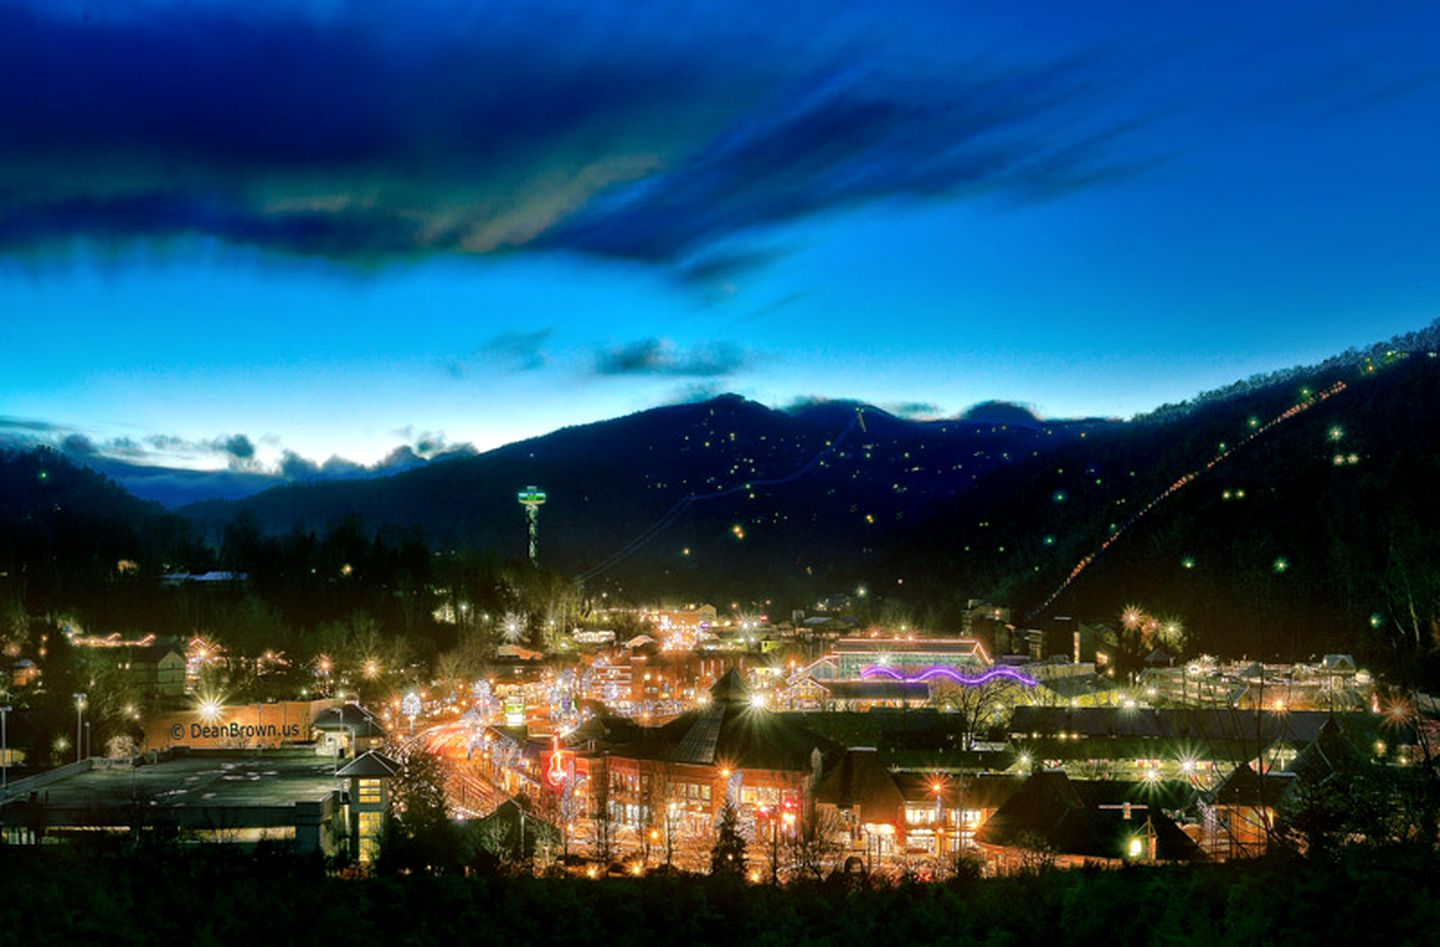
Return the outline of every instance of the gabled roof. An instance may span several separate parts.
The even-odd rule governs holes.
[[[869,749],[848,749],[822,780],[816,790],[816,801],[845,810],[858,808],[862,822],[889,823],[898,818],[906,797],[894,777],[880,762],[878,753]]]
[[[818,748],[824,753],[835,747],[831,742],[813,733],[800,723],[783,715],[751,706],[748,691],[737,672],[731,669],[713,686],[711,703],[686,713],[661,727],[643,729],[631,743],[614,748],[615,756],[701,765],[725,765],[730,767],[801,772],[810,770],[812,753]]]
[[[1332,716],[1326,722],[1315,739],[1298,755],[1289,768],[1291,772],[1300,778],[1316,782],[1322,781],[1338,770],[1368,764],[1368,760],[1344,734],[1337,720]]]
[[[749,689],[736,669],[732,667],[723,674],[710,689],[711,698],[716,702],[739,702],[748,701],[750,694]]]
[[[374,750],[371,750],[353,759],[336,773],[336,777],[353,778],[389,778],[398,775],[403,768],[400,763]]]
[[[1267,772],[1263,780],[1250,763],[1235,769],[1217,786],[1209,793],[1211,803],[1216,805],[1258,807],[1274,808],[1293,787],[1296,780],[1295,774],[1287,772]]]
[[[383,736],[384,732],[373,714],[357,704],[347,703],[318,712],[312,720],[311,728],[324,732],[345,731],[356,737],[374,737]]]
[[[1084,783],[1072,783],[1062,771],[1045,771],[1034,774],[996,812],[977,833],[977,841],[987,845],[1030,848],[1041,844],[1056,854],[1109,859],[1123,858],[1130,839],[1154,832],[1157,860],[1202,860],[1204,852],[1159,808],[1143,803],[1104,803],[1087,797],[1094,795]]]

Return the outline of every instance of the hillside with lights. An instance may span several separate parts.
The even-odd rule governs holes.
[[[1433,350],[1417,348],[1355,358],[1091,436],[1048,453],[1045,463],[979,484],[933,518],[898,536],[888,562],[922,598],[942,602],[948,588],[988,589],[995,600],[1013,604],[1017,618],[1037,623],[1059,614],[1114,622],[1128,603],[1183,618],[1193,649],[1300,657],[1336,650],[1382,655],[1397,648],[1425,649],[1433,645],[1440,583],[1435,525],[1440,522],[1440,458],[1432,449],[1440,435],[1440,361]]]
[[[424,549],[519,563],[527,559],[526,514],[516,491],[538,485],[538,559],[547,576],[577,578],[584,596],[636,601],[681,597],[768,607],[803,607],[836,593],[867,596],[864,611],[939,629],[960,627],[969,598],[1009,605],[1016,621],[1036,626],[1058,615],[1111,623],[1128,604],[1183,622],[1192,649],[1301,658],[1336,649],[1383,660],[1388,650],[1430,651],[1440,610],[1437,543],[1440,421],[1440,362],[1433,328],[1381,346],[1240,384],[1130,421],[1042,421],[1012,410],[942,421],[910,421],[858,403],[831,402],[780,412],[734,396],[659,408],[372,480],[287,485],[240,501],[212,501],[170,515],[52,453],[12,453],[2,457],[5,572],[42,591],[57,562],[113,585],[114,563],[242,570],[260,537],[282,538],[305,553],[306,575],[368,587],[375,611],[425,577]]]

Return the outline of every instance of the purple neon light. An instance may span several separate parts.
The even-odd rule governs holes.
[[[938,665],[925,668],[915,674],[907,676],[897,669],[881,665],[866,665],[861,670],[861,678],[881,677],[904,682],[927,682],[937,677],[944,678],[958,684],[969,686],[980,686],[1002,677],[1028,687],[1038,685],[1036,680],[1012,668],[1006,667],[994,667],[974,676],[965,675],[951,667]]]

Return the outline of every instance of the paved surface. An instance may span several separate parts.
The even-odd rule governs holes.
[[[130,805],[133,800],[146,799],[160,806],[290,806],[297,802],[322,800],[338,785],[333,775],[333,760],[303,751],[280,751],[261,754],[242,752],[195,753],[189,756],[142,766],[98,769],[63,779],[37,790],[55,807],[96,808]]]

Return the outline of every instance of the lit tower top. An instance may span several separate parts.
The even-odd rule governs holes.
[[[518,501],[526,510],[528,533],[528,554],[532,565],[538,565],[538,508],[546,502],[546,496],[545,492],[532,485],[518,492]]]

